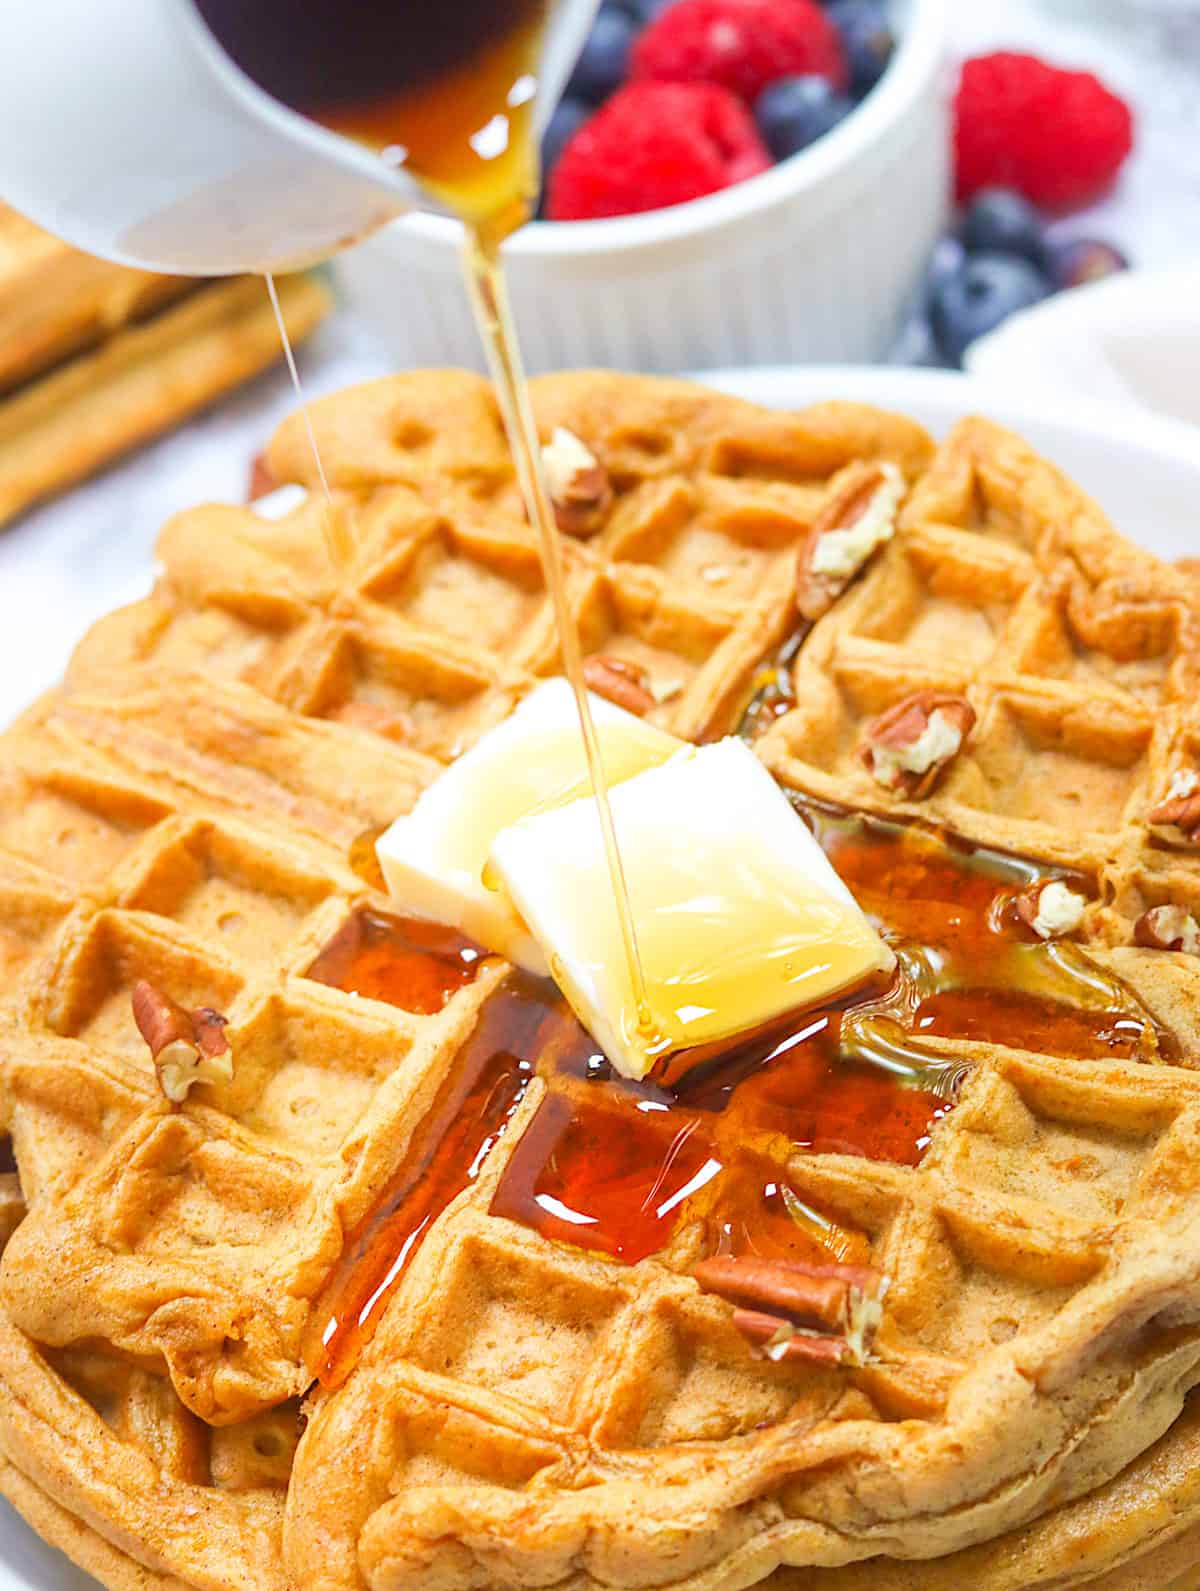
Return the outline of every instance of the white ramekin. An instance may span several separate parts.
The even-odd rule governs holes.
[[[806,152],[747,182],[684,206],[610,221],[530,224],[508,246],[512,292],[529,370],[605,365],[652,371],[794,361],[865,361],[879,357],[893,335],[947,213],[949,187],[949,97],[943,71],[948,0],[894,0],[900,46],[886,77],[853,115]],[[441,216],[412,214],[343,255],[336,266],[345,295],[366,317],[392,357],[403,367],[483,364],[459,272],[460,227]]]

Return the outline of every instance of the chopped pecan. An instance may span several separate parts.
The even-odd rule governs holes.
[[[844,1337],[817,1334],[797,1327],[784,1317],[757,1311],[734,1309],[733,1324],[748,1341],[762,1349],[765,1356],[777,1361],[799,1359],[837,1365],[852,1357],[850,1346]]]
[[[627,660],[606,655],[596,654],[586,658],[584,665],[585,682],[590,690],[632,713],[642,717],[656,705],[656,698],[645,669]]]
[[[887,463],[853,465],[844,473],[834,496],[819,512],[801,549],[797,569],[796,604],[801,617],[813,623],[829,609],[871,557],[894,533],[898,508],[904,492],[904,478],[894,465]]]
[[[1178,769],[1172,776],[1163,800],[1148,813],[1148,821],[1152,826],[1177,830],[1191,843],[1200,843],[1200,773],[1193,769]]]
[[[547,491],[554,509],[558,528],[568,534],[582,538],[590,537],[601,528],[613,501],[613,493],[608,473],[596,457],[574,433],[564,427],[556,427],[550,440],[541,451]]]
[[[265,452],[259,452],[252,460],[246,501],[253,503],[277,489],[279,483],[275,478],[269,466]]]
[[[1195,917],[1182,906],[1166,904],[1149,909],[1138,918],[1134,926],[1134,939],[1137,944],[1145,947],[1200,955],[1200,925]]]
[[[734,1325],[772,1357],[810,1357],[832,1362],[862,1363],[879,1320],[887,1281],[881,1273],[871,1267],[835,1264],[809,1265],[790,1261],[749,1258],[711,1258],[694,1267],[693,1275],[701,1288],[735,1304]]]
[[[233,1059],[224,1030],[228,1019],[211,1008],[204,1007],[189,1011],[146,980],[140,980],[131,992],[134,1019],[140,1033],[149,1047],[160,1087],[168,1100],[176,1104],[185,1100],[192,1084],[232,1081]]]
[[[915,801],[927,797],[969,736],[977,718],[972,705],[961,695],[928,689],[903,698],[865,727],[860,755],[864,765],[881,785]]]
[[[1071,889],[1060,880],[1048,879],[1037,882],[1019,894],[1015,902],[1017,915],[1040,939],[1047,940],[1073,933],[1079,926],[1087,904],[1085,896]]]

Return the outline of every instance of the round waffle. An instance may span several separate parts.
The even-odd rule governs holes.
[[[666,1223],[608,1246],[526,1217],[515,1191],[552,1117],[562,1177],[576,1124],[600,1097],[622,1133],[620,1088],[578,1075],[571,1023],[494,959],[458,977],[453,944],[408,945],[438,989],[397,1002],[379,966],[402,930],[362,864],[369,838],[558,662],[553,628],[489,389],[473,376],[431,372],[380,383],[315,405],[316,434],[356,556],[336,575],[326,560],[316,497],[275,525],[239,508],[199,508],[167,526],[154,596],[100,623],[79,649],[67,681],[0,742],[0,1066],[18,1179],[0,1281],[0,1485],[37,1526],[111,1586],[358,1588],[520,1586],[954,1586],[1190,1584],[1196,1417],[1185,1397],[1200,1376],[1195,956],[1134,943],[1147,912],[1200,903],[1200,876],[1183,827],[1159,811],[1175,776],[1195,765],[1196,596],[1187,579],[1119,540],[1095,507],[1012,436],[966,421],[937,452],[913,423],[847,404],[776,415],[683,384],[595,374],[536,382],[539,424],[581,437],[606,469],[615,500],[596,536],[568,544],[571,597],[586,649],[644,669],[660,724],[699,739],[734,728],[776,648],[786,648],[756,748],[818,829],[855,819],[909,869],[934,842],[1029,859],[1016,870],[1077,881],[1088,902],[1071,942],[1039,956],[1051,1003],[1083,1012],[1083,1026],[937,1021],[906,1041],[917,1087],[887,1095],[893,1124],[923,1105],[910,1154],[797,1136],[779,1099],[752,1118],[695,1105],[709,1158],[752,1154],[840,1254],[888,1279],[882,1320],[865,1364],[763,1356],[693,1275],[724,1219],[720,1178],[679,1196]],[[911,486],[896,537],[809,631],[796,600],[815,529],[865,464],[893,463]],[[919,800],[880,785],[862,758],[878,715],[926,691],[970,703],[975,727],[939,783]],[[131,1016],[131,989],[143,979],[181,1004],[225,1015],[234,1075],[170,1104]],[[314,485],[301,427],[288,424],[269,454],[274,477]],[[518,1016],[528,1017],[509,1073],[484,1064]],[[888,871],[850,881],[887,915]],[[979,928],[964,885],[961,943]],[[623,1208],[617,1179],[599,1180],[608,1208]]]

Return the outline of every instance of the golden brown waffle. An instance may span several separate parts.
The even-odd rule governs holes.
[[[1084,1059],[960,1037],[928,1038],[930,1053],[971,1073],[918,1167],[794,1149],[776,1133],[759,1145],[802,1199],[851,1227],[891,1281],[874,1362],[861,1371],[756,1357],[719,1299],[692,1281],[710,1212],[698,1191],[659,1253],[625,1266],[491,1213],[492,1199],[550,1085],[534,1076],[477,1178],[437,1218],[343,1387],[310,1400],[293,1462],[298,1411],[327,1321],[322,1295],[352,1233],[391,1182],[466,1042],[511,980],[492,962],[433,1015],[415,1015],[304,976],[356,911],[385,906],[347,861],[354,842],[407,808],[439,769],[557,664],[553,630],[490,394],[475,377],[400,377],[315,406],[318,439],[358,548],[348,570],[330,571],[316,498],[276,525],[234,508],[198,509],[167,526],[155,595],[100,624],[77,653],[66,687],[25,716],[0,749],[0,1051],[6,1112],[28,1211],[4,1253],[0,1347],[0,1488],[108,1585],[308,1588],[659,1585],[896,1586],[1129,1585],[1139,1557],[1168,1585],[1197,1527],[1189,1389],[1200,1377],[1200,1204],[1195,1189],[1200,1080],[1183,1065],[1196,1040],[1193,958],[1129,946],[1146,906],[1196,898],[1192,854],[1150,842],[1145,817],[1186,754],[1195,615],[1189,586],[1115,537],[1093,507],[1004,433],[970,422],[937,455],[911,423],[846,404],[778,416],[680,384],[593,374],[537,383],[539,422],[583,437],[609,471],[617,501],[599,537],[570,547],[571,594],[588,650],[641,663],[664,699],[654,715],[681,734],[721,733],[738,713],[759,662],[792,627],[797,552],[848,464],[887,458],[915,482],[897,541],[817,626],[798,655],[796,707],[760,743],[784,782],[827,801],[904,815],[855,760],[862,724],[899,697],[926,685],[969,693],[981,713],[975,735],[922,811],[980,842],[1084,871],[1096,890],[1081,930],[1093,967],[1124,974],[1160,1029],[1144,1060]],[[228,1015],[235,1077],[169,1108],[129,1014],[137,979]],[[274,477],[313,482],[300,426],[289,423],[270,450]]]

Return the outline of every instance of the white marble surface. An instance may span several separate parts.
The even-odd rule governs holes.
[[[176,433],[0,534],[0,723],[56,678],[73,642],[94,618],[137,592],[149,580],[153,542],[162,523],[179,507],[209,499],[240,500],[244,495],[251,458],[294,400],[284,372],[279,369]],[[1146,6],[1132,0],[964,0],[956,9],[953,45],[960,55],[991,47],[1032,48],[1066,64],[1092,66],[1112,81],[1140,110],[1140,145],[1118,190],[1091,213],[1064,224],[1111,237],[1147,266],[1200,258],[1200,116],[1192,78],[1179,64],[1190,41],[1193,62],[1200,47],[1200,3],[1176,3],[1178,36],[1145,21]],[[307,387],[313,396],[386,371],[387,363],[360,326],[344,311],[323,328],[299,357]]]

